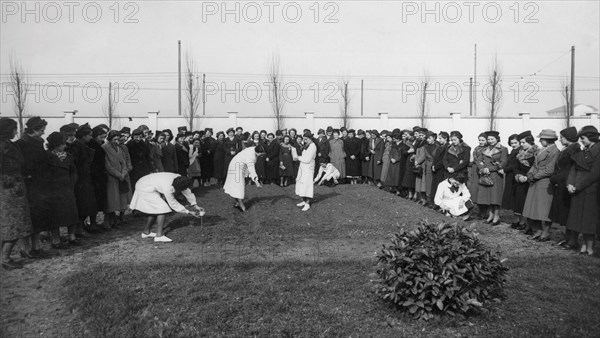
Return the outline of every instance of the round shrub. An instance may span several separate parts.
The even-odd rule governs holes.
[[[407,232],[403,229],[393,237],[391,246],[384,245],[378,256],[376,293],[385,300],[390,301],[417,319],[430,319],[436,314],[447,314],[453,316],[457,314],[466,314],[470,311],[482,306],[485,301],[503,296],[502,289],[508,269],[503,266],[497,254],[492,254],[470,229],[460,225],[444,223],[432,224],[425,221],[420,222],[416,229]]]

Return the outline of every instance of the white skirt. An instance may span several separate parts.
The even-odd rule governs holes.
[[[143,213],[148,214],[152,214],[156,215],[169,213],[173,211],[169,206],[167,202],[163,199],[159,193],[155,192],[146,192],[135,190],[130,205],[130,210],[137,210]]]

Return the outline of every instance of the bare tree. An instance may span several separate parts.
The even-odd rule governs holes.
[[[276,129],[279,130],[283,129],[285,117],[284,113],[285,103],[282,85],[282,78],[280,64],[279,60],[279,56],[273,55],[270,60],[269,65],[269,72],[268,77],[270,89],[270,102],[272,107],[273,113],[275,120]]]
[[[561,91],[562,97],[564,104],[564,110],[563,114],[566,128],[570,127],[571,120],[570,107],[570,96],[569,91],[568,80],[567,79],[563,79],[562,81],[561,79]]]
[[[490,72],[488,79],[486,94],[486,98],[490,105],[489,116],[489,130],[495,130],[496,124],[496,120],[500,106],[502,95],[501,87],[502,79],[502,72],[500,64],[498,63],[497,56],[495,56]]]
[[[10,71],[10,85],[13,90],[14,113],[18,121],[20,133],[22,134],[24,130],[24,114],[26,105],[27,93],[29,87],[28,80],[28,76],[22,65],[11,56],[9,59]]]
[[[108,99],[104,106],[103,105],[103,110],[104,114],[107,119],[108,127],[113,130],[113,125],[115,125],[115,120],[117,116],[116,112],[118,97],[117,93],[119,89],[112,86],[112,82],[109,82],[108,93]]]
[[[188,51],[186,54],[185,91],[187,102],[187,110],[183,110],[183,114],[188,121],[189,130],[194,130],[194,119],[196,118],[196,114],[202,99],[199,85],[198,84],[198,73],[197,66],[195,62]]]
[[[340,116],[342,120],[342,126],[349,128],[350,126],[350,104],[351,100],[350,93],[348,88],[349,80],[344,79],[340,80],[338,85],[340,93],[341,99],[339,109],[340,107]]]
[[[421,127],[427,127],[427,123],[426,118],[429,111],[429,106],[427,103],[427,91],[429,87],[431,80],[429,75],[427,71],[425,71],[421,82],[420,94],[418,98],[419,99],[418,104],[418,111]]]

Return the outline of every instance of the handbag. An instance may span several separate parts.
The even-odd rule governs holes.
[[[479,184],[483,186],[490,187],[494,185],[494,181],[488,176],[486,175],[479,177]]]
[[[125,180],[119,180],[119,191],[122,193],[126,193],[130,191],[129,182]]]
[[[413,174],[415,174],[417,176],[422,176],[423,172],[423,167],[419,165],[420,166],[414,166],[413,169]]]

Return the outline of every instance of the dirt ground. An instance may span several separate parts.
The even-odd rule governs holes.
[[[263,262],[287,260],[314,261],[366,259],[375,257],[382,244],[409,219],[426,218],[432,221],[449,220],[440,214],[370,186],[356,185],[344,185],[333,188],[316,187],[314,204],[310,211],[304,212],[294,205],[300,200],[294,193],[294,187],[267,186],[259,190],[253,186],[247,187],[248,211],[243,213],[233,207],[233,201],[217,187],[195,189],[199,204],[208,212],[201,221],[189,216],[173,215],[168,218],[167,234],[174,243],[156,244],[151,239],[141,239],[140,234],[145,222],[144,218],[126,217],[127,224],[118,230],[96,235],[83,240],[84,245],[70,250],[51,250],[46,242],[44,247],[53,256],[49,259],[24,261],[26,266],[22,270],[3,271],[0,279],[1,323],[2,337],[41,336],[46,337],[77,336],[77,325],[73,321],[75,314],[69,312],[61,298],[65,278],[82,269],[102,263],[179,262],[211,263],[218,262]],[[493,228],[472,221],[472,226],[481,233],[481,238],[509,258],[514,256],[575,255],[551,244],[533,242],[504,224]],[[590,260],[591,264],[598,264],[597,258],[581,257]],[[560,238],[560,229],[555,229],[554,239]],[[18,258],[18,250],[12,254]]]

